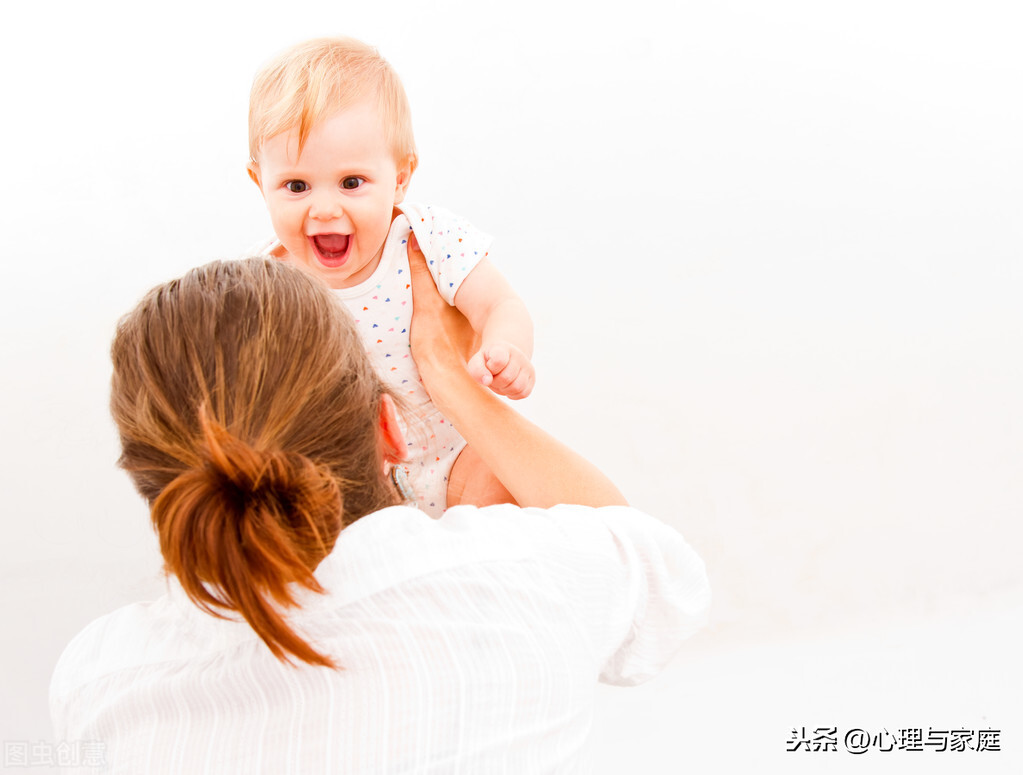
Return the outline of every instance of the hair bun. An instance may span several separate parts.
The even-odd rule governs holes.
[[[186,471],[169,484],[151,506],[168,569],[177,576],[188,596],[205,611],[220,616],[219,608],[239,611],[278,658],[289,652],[313,664],[333,665],[332,661],[314,650],[285,624],[278,606],[294,605],[293,583],[319,593],[323,591],[312,572],[332,549],[343,524],[342,497],[339,483],[329,471],[297,453],[255,449],[200,412],[199,417],[205,448],[206,465]]]
[[[338,483],[328,470],[317,466],[309,459],[298,453],[257,449],[234,436],[222,426],[208,419],[204,411],[199,414],[206,445],[207,469],[212,476],[214,489],[219,489],[226,508],[235,513],[236,518],[272,522],[294,533],[294,544],[312,570],[330,550],[342,525],[342,496]]]

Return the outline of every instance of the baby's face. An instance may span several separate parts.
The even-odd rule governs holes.
[[[395,206],[403,200],[411,172],[397,166],[375,107],[368,100],[344,110],[313,127],[298,157],[298,142],[297,129],[266,140],[251,171],[264,196],[276,234],[287,253],[287,259],[325,280],[333,288],[351,287],[369,278],[379,263]]]

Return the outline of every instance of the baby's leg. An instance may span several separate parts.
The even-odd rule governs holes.
[[[472,448],[466,446],[458,456],[449,473],[447,496],[447,507],[462,504],[483,506],[507,503],[516,504],[515,500],[509,492]]]

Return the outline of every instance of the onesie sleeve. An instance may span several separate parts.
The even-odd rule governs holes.
[[[467,220],[444,209],[428,205],[404,204],[399,207],[407,218],[426,259],[431,273],[443,298],[452,306],[457,291],[463,281],[490,250],[492,237],[472,226]]]

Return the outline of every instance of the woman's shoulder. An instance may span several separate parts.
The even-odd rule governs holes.
[[[545,509],[515,506],[506,504],[481,508],[469,506],[456,506],[446,512],[442,520],[454,529],[475,530],[513,540],[527,540],[531,543],[563,543],[604,551],[624,541],[644,546],[662,545],[665,549],[685,545],[684,537],[671,527],[637,509],[627,506],[610,506],[596,507],[568,504],[561,504]]]
[[[448,554],[452,551],[466,552],[472,557],[528,555],[538,545],[549,543],[605,543],[613,532],[642,534],[653,533],[663,537],[682,536],[662,523],[632,508],[616,506],[597,508],[565,504],[546,509],[500,504],[483,507],[462,505],[451,507],[437,520],[410,506],[396,506],[383,509],[357,521],[342,532],[335,554],[353,548],[356,542],[370,545],[359,547],[360,557],[370,547],[380,547],[380,554],[402,554],[406,551]]]
[[[319,584],[332,591],[329,597],[303,596],[302,606],[307,612],[323,605],[340,606],[418,578],[473,564],[520,559],[528,554],[528,547],[521,536],[510,536],[487,527],[486,520],[477,519],[476,513],[483,511],[469,507],[463,511],[450,510],[438,520],[411,506],[392,506],[362,517],[342,531],[331,553],[315,572]]]
[[[148,636],[166,614],[167,597],[163,596],[154,601],[133,603],[97,618],[80,631],[67,645],[58,660],[51,679],[50,690],[51,701],[71,694],[77,689],[110,673],[138,663],[144,658],[141,644],[157,642]]]
[[[342,532],[333,556],[338,561],[408,573],[421,573],[430,568],[467,563],[548,555],[589,557],[592,561],[620,564],[626,561],[637,561],[642,564],[702,564],[680,533],[664,523],[633,508],[622,506],[593,507],[565,504],[546,509],[524,508],[509,504],[479,507],[465,505],[450,508],[437,520],[416,509],[404,506],[392,507],[363,518]]]
[[[602,682],[627,685],[643,682],[659,671],[671,658],[683,641],[707,623],[712,594],[704,562],[679,532],[672,527],[636,509],[623,506],[590,507],[561,504],[550,509],[478,510],[480,519],[500,523],[498,530],[525,535],[563,589],[570,590],[580,617],[594,625],[594,641],[605,658],[599,671]]]
[[[244,622],[215,618],[197,608],[174,580],[168,580],[168,592],[154,600],[129,604],[97,618],[80,631],[67,645],[58,660],[51,679],[50,694],[52,699],[69,695],[78,689],[112,674],[151,665],[190,659],[207,651],[256,637]]]
[[[456,507],[447,511],[440,521],[471,533],[484,533],[496,543],[523,546],[531,561],[530,572],[549,580],[571,600],[573,613],[590,628],[598,653],[604,657],[600,671],[602,681],[628,685],[644,681],[663,667],[685,639],[702,627],[708,619],[711,591],[704,563],[682,535],[672,527],[634,508],[623,506],[592,507],[561,504],[547,510],[504,506],[482,508]]]

